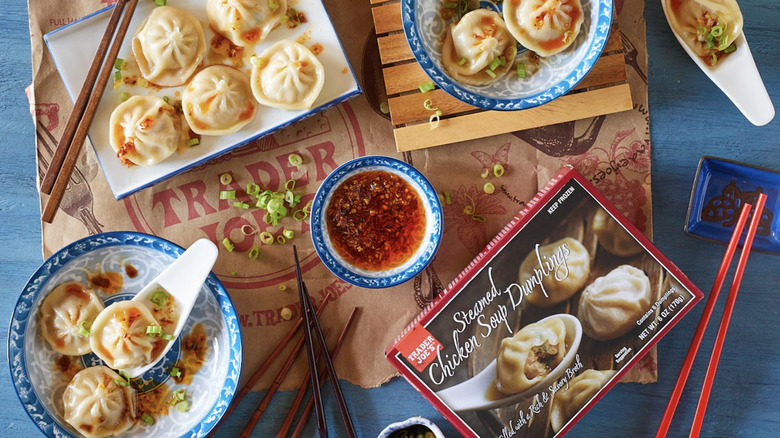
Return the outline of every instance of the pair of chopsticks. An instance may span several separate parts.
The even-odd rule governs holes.
[[[47,171],[41,183],[41,192],[49,196],[41,218],[44,222],[51,223],[59,206],[89,129],[106,86],[137,5],[138,0],[117,0],[105,31],[69,118]],[[127,12],[121,17],[127,4]],[[107,49],[111,43],[110,51]]]
[[[689,375],[719,294],[752,208],[751,204],[744,204],[725,254],[687,354],[679,376],[674,388],[655,438],[662,438],[666,436],[680,398]],[[711,356],[689,436],[691,438],[698,437],[700,433],[714,379],[729,323],[748,258],[762,216],[767,197],[763,192],[758,198],[755,211],[751,220],[726,303]]]
[[[296,247],[293,245],[297,282],[303,322],[304,336],[307,346],[307,356],[309,367],[310,384],[313,394],[313,401],[317,416],[317,424],[320,437],[327,437],[328,433],[324,413],[324,407],[319,384],[320,380],[315,353],[315,341],[319,344],[321,353],[324,358],[325,366],[338,402],[339,409],[346,428],[347,434],[350,438],[356,437],[354,427],[330,355],[327,350],[327,346],[309,294],[303,279]]]

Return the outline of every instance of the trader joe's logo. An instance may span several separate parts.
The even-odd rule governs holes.
[[[235,247],[231,257],[220,257],[214,271],[230,288],[247,289],[276,285],[295,276],[291,256],[289,265],[276,262],[276,268],[258,274],[256,269],[251,269],[252,275],[244,275],[235,265],[249,262],[248,254],[253,247],[262,247],[260,232],[270,232],[275,240],[282,237],[283,229],[292,230],[295,236],[308,238],[308,220],[298,221],[286,216],[275,226],[265,222],[266,210],[254,207],[256,200],[247,193],[247,184],[257,184],[259,191],[285,192],[288,181],[295,180],[293,192],[301,197],[297,210],[313,199],[316,190],[329,173],[341,164],[356,157],[366,155],[361,131],[350,105],[345,103],[257,140],[175,177],[124,199],[125,208],[136,230],[176,240],[176,236],[195,238],[205,237],[218,244],[228,237]],[[302,269],[309,270],[320,262],[312,251],[301,259]],[[289,158],[292,153],[303,157],[303,165],[294,166]],[[220,193],[235,191],[235,199],[221,199]],[[229,174],[231,181],[226,184],[220,181],[220,176]],[[236,207],[233,202],[244,203],[248,208]]]
[[[425,328],[418,324],[397,345],[398,350],[414,368],[421,372],[436,358],[439,350],[443,348],[441,343],[428,332]]]

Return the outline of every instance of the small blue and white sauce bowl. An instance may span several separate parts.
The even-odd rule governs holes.
[[[315,250],[327,268],[338,277],[347,282],[360,287],[377,289],[394,286],[415,277],[433,260],[441,241],[443,231],[442,220],[442,208],[436,191],[423,174],[407,163],[393,158],[380,156],[368,156],[355,159],[340,166],[331,173],[323,182],[316,194],[311,206],[311,233]],[[421,201],[425,218],[425,227],[421,241],[416,251],[398,266],[378,271],[362,269],[345,260],[334,247],[328,230],[327,211],[334,194],[343,182],[356,175],[372,171],[384,171],[399,177],[415,190]]]
[[[390,438],[394,433],[403,431],[416,432],[419,434],[419,430],[424,428],[429,430],[435,438],[445,438],[445,436],[437,426],[431,421],[422,417],[411,417],[409,419],[391,424],[381,431],[377,438]],[[429,436],[424,433],[423,436]]]
[[[535,107],[549,102],[568,93],[587,75],[599,58],[609,37],[613,18],[613,0],[581,0],[584,21],[572,44],[562,52],[548,57],[538,58],[538,68],[527,77],[521,78],[511,72],[499,80],[488,85],[468,85],[454,79],[447,73],[442,60],[444,38],[451,24],[459,20],[459,13],[447,18],[443,11],[443,0],[401,0],[402,20],[405,36],[415,58],[430,79],[440,88],[458,100],[480,108],[492,110],[520,110]],[[532,52],[518,44],[517,61],[527,66],[536,65],[537,61],[528,59]],[[487,0],[479,0],[479,8],[491,10],[503,15],[503,2]]]

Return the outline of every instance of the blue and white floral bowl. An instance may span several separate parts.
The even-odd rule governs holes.
[[[95,271],[99,264],[104,271],[121,272],[127,263],[139,271],[133,279],[125,276],[123,289],[117,294],[109,295],[96,291],[106,304],[131,298],[185,250],[180,247],[156,236],[132,232],[111,232],[91,236],[70,244],[53,255],[34,273],[21,293],[11,320],[8,341],[8,357],[12,379],[19,399],[29,416],[47,437],[80,437],[71,426],[64,421],[61,397],[68,382],[56,368],[55,361],[59,356],[44,339],[40,331],[38,310],[46,295],[61,283],[73,280],[88,284],[87,271]],[[207,435],[221,419],[237,391],[243,358],[241,333],[238,317],[228,293],[214,274],[209,274],[180,337],[165,357],[153,368],[132,382],[142,394],[164,384],[172,390],[185,389],[190,406],[186,413],[171,409],[169,416],[155,416],[155,424],[150,426],[141,420],[122,436],[129,437],[201,437]],[[175,384],[168,371],[181,357],[181,338],[192,332],[194,324],[202,324],[206,333],[208,350],[206,360],[189,385]],[[101,364],[101,360],[91,353],[77,358],[75,362],[83,368]]]
[[[442,209],[437,193],[425,176],[409,164],[393,158],[380,156],[367,156],[352,160],[340,166],[325,179],[318,190],[312,203],[311,214],[311,233],[315,250],[327,268],[342,280],[357,286],[367,288],[386,288],[402,283],[416,276],[432,261],[441,242],[443,230],[442,223]],[[325,216],[332,194],[344,180],[356,174],[374,170],[380,170],[389,172],[401,177],[414,188],[422,201],[426,216],[426,230],[421,245],[412,257],[400,266],[384,271],[368,271],[360,269],[348,263],[336,252],[329,238]]]
[[[435,84],[453,97],[466,103],[480,108],[494,110],[520,110],[534,107],[551,101],[569,92],[587,75],[600,56],[609,37],[613,16],[613,0],[581,0],[584,13],[584,20],[580,32],[571,46],[561,53],[540,60],[539,70],[528,78],[518,79],[512,71],[501,80],[486,86],[474,86],[461,83],[448,76],[442,62],[442,49],[444,37],[451,23],[457,21],[458,15],[448,19],[443,18],[441,12],[444,0],[401,0],[403,26],[407,41],[417,61]],[[480,7],[502,13],[502,5],[489,0],[480,0]],[[518,44],[518,61],[527,56],[528,50]]]

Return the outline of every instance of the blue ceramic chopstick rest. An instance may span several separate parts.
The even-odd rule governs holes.
[[[754,205],[760,193],[765,193],[768,197],[766,205],[755,240],[754,249],[761,251],[780,254],[780,240],[778,233],[780,221],[777,217],[778,192],[780,194],[780,172],[769,169],[719,158],[704,156],[700,160],[692,190],[686,221],[685,230],[688,234],[705,239],[728,244],[735,223],[744,204],[749,203]]]

